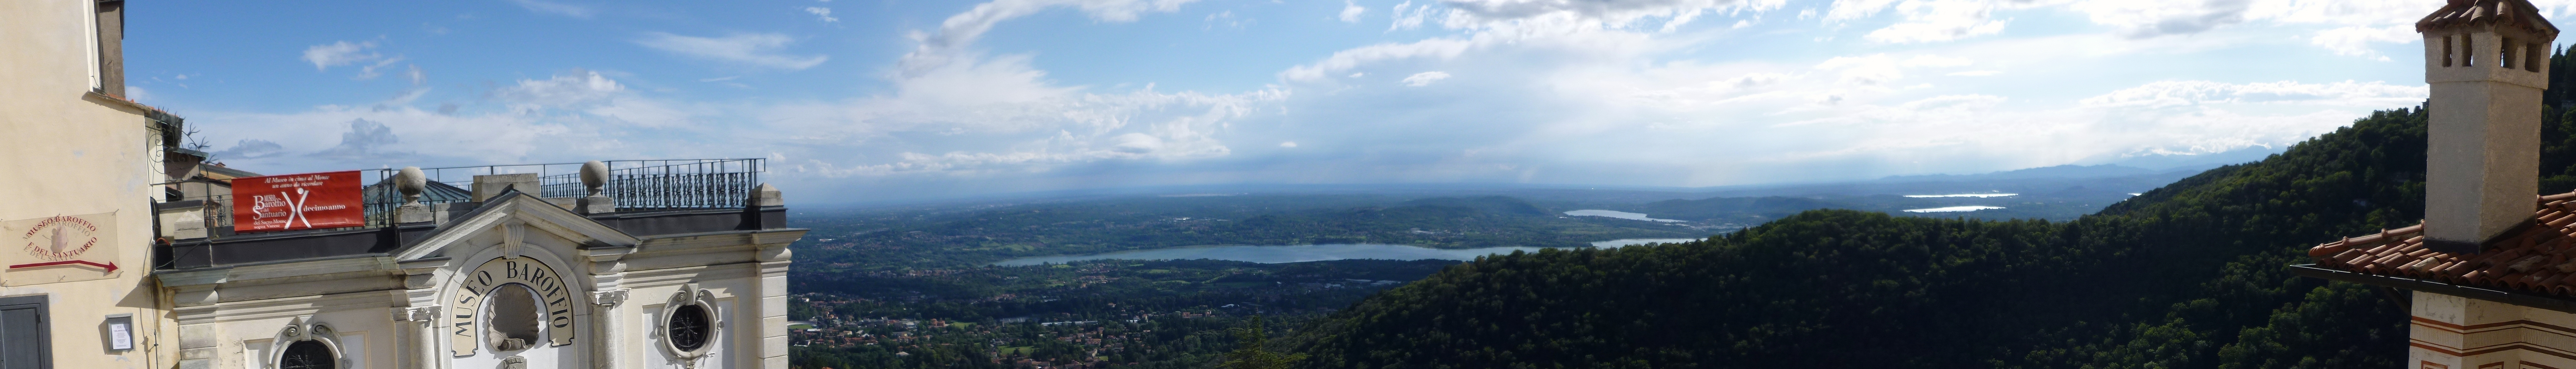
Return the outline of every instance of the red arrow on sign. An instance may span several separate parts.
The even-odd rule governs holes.
[[[80,265],[87,265],[104,268],[105,272],[112,272],[119,268],[113,263],[100,263],[82,260],[67,260],[65,261],[60,261],[12,265],[8,266],[9,269],[27,268],[36,267],[79,264]]]

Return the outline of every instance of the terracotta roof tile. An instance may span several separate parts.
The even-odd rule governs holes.
[[[2553,39],[2559,30],[2539,14],[2537,7],[2526,0],[2451,0],[2442,8],[2415,23],[2417,32],[2426,32],[2444,28],[2472,25],[2497,24],[2545,33]]]
[[[2312,247],[2308,254],[2320,267],[2369,274],[2405,277],[2543,295],[2576,297],[2576,236],[2576,199],[2576,192],[2539,197],[2532,225],[2516,229],[2483,245],[2481,253],[2466,255],[2439,252],[2426,247],[2421,224],[2330,242]]]

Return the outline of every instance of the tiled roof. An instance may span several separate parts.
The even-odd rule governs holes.
[[[2426,247],[2421,224],[2313,246],[2309,253],[2319,267],[2372,275],[2393,276],[2551,296],[2576,297],[2576,192],[2539,197],[2534,223],[2513,230],[2481,246],[2483,252],[2465,255],[2432,251]]]
[[[2539,14],[2535,6],[2526,0],[2451,0],[2445,6],[2416,23],[2417,32],[2471,25],[2499,23],[2503,25],[2521,28],[2554,36],[2559,30]]]

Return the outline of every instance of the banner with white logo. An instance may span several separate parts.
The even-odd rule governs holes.
[[[240,178],[232,180],[233,202],[233,222],[236,233],[352,227],[365,225],[363,197],[359,170]]]

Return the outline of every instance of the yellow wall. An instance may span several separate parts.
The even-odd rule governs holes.
[[[14,273],[0,272],[0,296],[48,295],[54,368],[166,368],[176,359],[153,347],[173,344],[157,338],[168,318],[157,309],[157,290],[147,281],[153,225],[150,206],[159,192],[153,185],[164,180],[156,161],[160,152],[158,132],[135,105],[91,94],[89,4],[86,0],[0,0],[0,200],[0,223],[53,216],[114,213],[112,242],[105,244],[119,270],[105,279],[23,285],[10,279]],[[134,314],[137,350],[118,352],[106,351],[104,317],[118,313]],[[0,244],[0,254],[24,256],[23,244]]]

